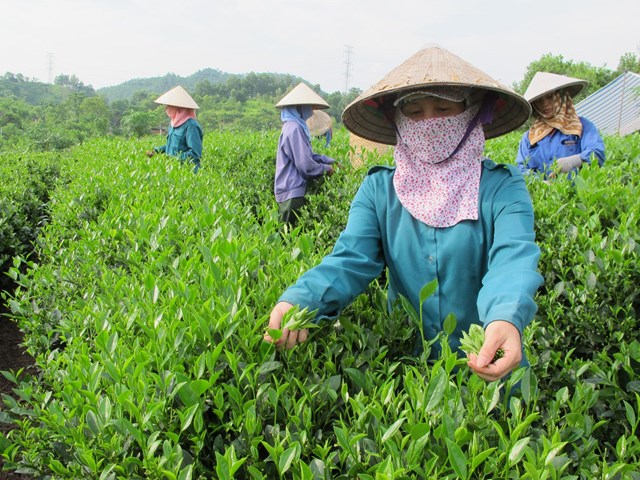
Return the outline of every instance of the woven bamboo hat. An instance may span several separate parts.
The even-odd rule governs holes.
[[[468,102],[468,106],[480,104],[486,94],[493,92],[496,96],[492,121],[484,124],[485,138],[493,138],[514,130],[526,122],[531,113],[531,106],[524,98],[508,87],[501,84],[459,57],[441,47],[433,46],[419,51],[354,100],[343,112],[342,119],[347,129],[359,136],[377,142],[392,145],[396,144],[396,131],[393,121],[393,103],[395,99],[411,91],[425,91],[430,87],[445,86],[469,87],[471,92]]]
[[[192,109],[199,109],[199,106],[182,86],[177,86],[156,99],[154,103]]]
[[[524,95],[525,99],[531,103],[547,94],[557,90],[566,89],[572,98],[579,94],[585,88],[588,83],[587,81],[562,75],[546,72],[537,72],[532,79]]]
[[[321,110],[314,110],[313,114],[306,122],[310,132],[312,136],[320,136],[327,132],[331,128],[332,124],[332,120],[330,116],[325,112]]]
[[[306,84],[301,81],[297,86],[281,99],[276,105],[277,109],[288,106],[303,105],[309,105],[316,109],[324,109],[329,108],[329,104]]]

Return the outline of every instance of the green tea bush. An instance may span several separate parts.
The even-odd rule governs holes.
[[[376,282],[334,321],[310,325],[308,312],[297,312],[290,321],[311,328],[309,341],[289,351],[278,351],[262,339],[268,316],[283,289],[327,254],[346,219],[349,203],[367,170],[350,167],[346,132],[339,130],[327,153],[345,164],[333,177],[313,185],[309,204],[299,226],[291,230],[280,225],[272,193],[273,165],[278,132],[213,132],[206,134],[203,167],[197,175],[170,157],[143,155],[154,140],[95,139],[69,152],[60,184],[49,200],[51,219],[38,238],[38,257],[18,258],[11,272],[19,287],[7,299],[40,370],[37,376],[4,372],[16,385],[16,398],[5,396],[0,420],[17,426],[0,440],[0,447],[6,467],[35,477],[125,479],[170,478],[330,479],[335,478],[547,479],[640,478],[640,375],[640,344],[628,324],[637,317],[628,277],[635,275],[636,208],[630,197],[610,202],[638,180],[632,167],[634,143],[615,144],[606,169],[585,169],[574,183],[562,180],[548,184],[530,179],[545,284],[538,297],[539,311],[534,324],[523,333],[531,368],[517,369],[510,378],[488,384],[469,372],[466,361],[450,351],[445,338],[455,327],[455,319],[449,317],[439,339],[443,351],[436,362],[427,362],[428,342],[422,354],[414,354],[420,322],[401,304],[388,312],[384,278]],[[504,158],[516,136],[488,144],[489,150]],[[603,191],[601,186],[614,181],[620,184]]]
[[[47,206],[51,192],[59,181],[61,165],[65,160],[60,154],[7,153],[0,155],[0,176],[3,180],[0,184],[0,290],[8,288],[8,278],[6,274],[12,263],[11,258],[17,255],[26,256],[32,254],[34,249],[33,245],[42,226],[46,224],[48,219]]]
[[[640,303],[637,286],[640,281],[640,271],[637,266],[640,253],[640,210],[636,199],[637,181],[630,179],[640,166],[640,145],[636,136],[627,139],[628,153],[617,159],[614,140],[609,140],[609,160],[602,169],[596,165],[583,168],[573,181],[563,178],[548,184],[535,179],[529,182],[535,209],[537,237],[542,249],[540,269],[546,280],[539,294],[539,306],[545,324],[562,332],[566,338],[558,339],[558,346],[573,348],[588,359],[593,353],[611,349],[615,353],[619,340],[631,341],[640,339],[637,320]]]

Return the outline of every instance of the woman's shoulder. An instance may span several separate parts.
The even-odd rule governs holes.
[[[367,171],[367,176],[377,174],[380,176],[388,176],[392,175],[395,170],[395,167],[391,166],[381,165],[377,165],[372,167]]]
[[[202,128],[199,122],[194,118],[188,118],[181,126],[181,127],[188,128],[193,127],[197,128],[201,130]]]
[[[395,173],[395,167],[381,165],[380,165],[369,168],[365,175],[361,186],[366,189],[372,189],[377,191],[384,190],[388,190],[392,186],[394,171]]]
[[[304,131],[302,126],[297,123],[293,121],[287,121],[282,124],[281,135],[287,138],[298,137],[302,137],[306,138],[306,134]]]
[[[282,123],[282,130],[285,131],[303,131],[303,127],[295,121],[289,120]]]
[[[372,167],[368,170],[363,182],[378,186],[383,185],[388,185],[392,183],[393,177],[395,170],[395,166],[376,165]]]
[[[512,176],[522,177],[522,173],[516,165],[504,163],[498,163],[488,158],[487,158],[482,161],[483,171],[483,176],[493,176],[514,177]]]
[[[586,118],[581,116],[579,118],[583,126],[583,128],[585,127],[589,128],[596,129],[595,124]]]

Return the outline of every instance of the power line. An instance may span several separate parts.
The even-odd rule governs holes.
[[[345,45],[345,52],[346,56],[345,65],[345,95],[349,90],[349,85],[351,69],[351,56],[353,49],[353,47],[349,45]]]

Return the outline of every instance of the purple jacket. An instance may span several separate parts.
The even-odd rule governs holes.
[[[275,197],[277,202],[283,202],[294,197],[302,197],[306,194],[307,180],[321,177],[335,160],[327,156],[313,153],[310,142],[301,126],[292,121],[286,121],[283,125],[278,145],[274,186]]]

